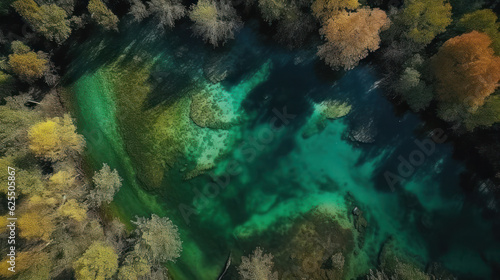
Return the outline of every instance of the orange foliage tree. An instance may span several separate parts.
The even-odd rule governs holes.
[[[432,59],[432,65],[433,73],[436,79],[436,89],[437,99],[442,102],[448,103],[461,104],[475,108],[484,104],[485,98],[495,91],[500,80],[500,57],[494,55],[494,51],[490,46],[492,42],[488,35],[475,31],[449,39],[440,48],[438,52]]]
[[[367,56],[369,52],[378,50],[380,42],[380,32],[389,27],[390,21],[385,12],[379,9],[372,9],[363,8],[356,12],[342,12],[334,18],[328,20],[326,24],[320,29],[320,33],[324,36],[327,42],[319,47],[318,54],[328,64],[334,69],[343,68],[347,70],[354,68],[359,62],[359,61]]]

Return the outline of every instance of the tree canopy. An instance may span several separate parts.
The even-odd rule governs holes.
[[[183,3],[179,0],[151,0],[148,4],[148,12],[153,15],[153,16],[157,21],[159,26],[165,28],[172,28],[177,20],[183,17],[186,13],[186,7],[181,4]]]
[[[488,9],[483,9],[465,15],[461,18],[457,24],[457,27],[467,32],[475,31],[482,32],[488,34],[492,42],[492,47],[497,55],[500,55],[500,34],[499,30],[500,26],[500,22],[497,22],[498,18],[496,14],[492,10]]]
[[[449,39],[440,48],[438,52],[433,58],[432,63],[432,67],[436,82],[435,86],[438,100],[442,102],[461,104],[474,108],[483,105],[486,97],[493,93],[498,86],[500,78],[500,57],[494,55],[494,50],[490,47],[491,39],[485,34],[475,31]]]
[[[212,0],[199,0],[197,4],[192,4],[189,14],[190,19],[194,22],[192,29],[195,35],[203,38],[207,42],[216,47],[220,44],[224,44],[228,40],[234,38],[235,32],[240,28],[242,24],[240,19],[230,2],[224,1],[220,2]]]
[[[6,103],[4,106],[0,106],[0,121],[2,124],[0,127],[0,154],[14,153],[18,151],[27,149],[28,135],[26,128],[35,124],[40,120],[40,115],[36,112],[24,106],[24,103],[31,98],[29,95],[17,95],[19,96],[5,98]]]
[[[118,278],[122,280],[135,280],[140,279],[145,276],[150,274],[151,268],[146,259],[142,257],[136,255],[132,253],[125,258],[124,263],[119,269]]]
[[[64,10],[55,4],[49,5],[42,5],[39,10],[38,17],[34,24],[35,30],[40,33],[48,39],[55,42],[60,44],[64,41],[70,36],[71,32],[70,23]]]
[[[31,209],[24,213],[19,216],[18,222],[18,226],[20,230],[19,235],[20,237],[28,239],[39,239],[47,241],[49,240],[52,233],[55,229],[55,224],[51,216],[44,213],[35,208],[36,209]]]
[[[92,17],[96,22],[98,24],[107,30],[118,30],[118,24],[119,20],[117,16],[100,0],[90,0],[87,8]]]
[[[32,0],[18,0],[12,4],[15,9],[31,26],[35,30],[46,38],[59,44],[66,40],[71,33],[70,23],[68,19],[68,15],[65,10],[54,4],[38,6],[38,4]]]
[[[315,0],[312,4],[311,8],[314,15],[317,18],[321,21],[324,22],[334,18],[343,12],[356,10],[360,5],[357,0]]]
[[[137,255],[146,258],[152,264],[158,264],[176,260],[179,257],[182,250],[182,242],[180,238],[177,226],[175,226],[171,220],[166,217],[160,217],[154,214],[153,214],[150,219],[140,218],[133,222],[137,227],[135,232],[138,237],[138,239],[134,249]]]
[[[77,280],[104,280],[109,279],[118,271],[118,256],[112,247],[101,241],[94,241],[81,257],[72,265],[75,270],[75,276]]]
[[[30,148],[36,155],[52,162],[63,160],[71,156],[82,152],[85,144],[84,138],[75,132],[76,128],[68,114],[62,118],[56,117],[36,124],[30,128],[28,133]]]
[[[500,95],[490,95],[486,100],[485,104],[479,108],[475,111],[467,115],[464,121],[464,124],[467,130],[471,131],[477,127],[488,127],[500,121]]]
[[[278,20],[282,16],[287,5],[286,1],[282,0],[259,0],[258,3],[259,8],[261,12],[262,16],[267,22],[271,22],[275,20]]]
[[[70,199],[64,203],[58,210],[59,214],[63,217],[66,217],[74,220],[78,222],[83,222],[86,220],[87,216],[87,209],[84,204],[80,203],[75,199]]]
[[[49,63],[48,59],[42,52],[36,53],[30,50],[29,47],[18,41],[14,41],[12,44],[13,54],[9,55],[8,64],[13,73],[17,75],[20,79],[29,82],[31,82],[44,76],[44,75],[49,69]]]
[[[0,101],[4,98],[8,96],[14,91],[15,79],[10,75],[2,71],[0,71]]]
[[[377,9],[370,9],[364,8],[354,12],[349,12],[343,11],[333,19],[329,19],[326,24],[320,29],[320,33],[324,36],[327,42],[319,47],[318,54],[328,64],[334,69],[343,68],[347,70],[354,68],[360,60],[368,56],[368,53],[378,49],[380,42],[380,32],[388,27],[390,22],[384,11]]]
[[[402,24],[404,29],[405,35],[410,39],[417,43],[423,44],[425,45],[429,43],[440,33],[444,32],[446,28],[452,21],[451,17],[452,13],[452,6],[445,0],[410,0],[405,2],[402,12],[398,17],[398,22]]]
[[[98,206],[104,203],[108,203],[112,201],[115,194],[118,191],[122,184],[121,182],[122,180],[118,174],[117,170],[111,170],[107,164],[104,164],[100,171],[96,172],[93,177],[94,187],[95,187],[89,194],[89,199],[93,202],[91,203]]]
[[[16,263],[15,270],[16,280],[23,280],[46,279],[50,279],[50,271],[52,267],[52,263],[51,256],[44,252],[40,252],[36,247],[32,250],[28,251],[23,251],[19,252],[16,256]],[[7,269],[11,265],[6,261],[9,259],[5,259],[0,262],[0,276],[5,277],[4,279],[11,277],[13,273]]]

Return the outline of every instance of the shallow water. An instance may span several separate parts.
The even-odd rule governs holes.
[[[352,262],[349,276],[354,278],[375,267],[380,247],[392,235],[402,251],[424,264],[431,261],[441,262],[450,270],[466,277],[489,279],[490,270],[479,254],[499,260],[500,246],[492,234],[490,224],[481,217],[481,211],[468,203],[459,187],[459,176],[464,166],[452,158],[451,143],[435,144],[434,150],[425,156],[407,179],[391,187],[384,176],[388,172],[396,174],[402,158],[409,160],[409,155],[420,150],[414,140],[431,141],[430,133],[415,114],[396,114],[392,104],[387,101],[377,83],[380,78],[371,65],[361,65],[346,73],[334,74],[324,68],[311,51],[286,51],[258,37],[251,27],[244,28],[233,43],[218,51],[217,55],[237,57],[233,69],[224,81],[214,87],[202,77],[202,64],[215,52],[181,31],[168,34],[160,40],[148,39],[147,27],[136,26],[110,40],[99,34],[74,55],[69,87],[74,94],[75,114],[79,130],[87,138],[89,163],[96,169],[104,162],[117,169],[125,181],[110,209],[126,222],[137,215],[147,216],[153,213],[169,217],[179,226],[184,250],[178,262],[168,265],[175,279],[215,279],[223,267],[229,252],[233,252],[233,263],[237,265],[239,256],[249,254],[254,247],[277,247],[272,233],[317,205],[327,205],[347,214],[353,209],[344,201],[348,192],[368,219],[368,230],[363,248]],[[170,167],[160,188],[153,188],[137,180],[138,166],[129,153],[130,147],[123,121],[117,116],[122,108],[119,88],[120,75],[108,69],[121,53],[123,61],[134,61],[134,55],[143,53],[154,57],[148,97],[150,107],[166,109],[185,97],[175,95],[188,86],[177,80],[201,84],[204,90],[223,96],[218,104],[232,114],[241,117],[242,122],[228,130],[203,128],[188,123],[189,142],[185,156],[201,159],[204,151],[213,151],[214,158],[203,158],[213,164],[213,169],[191,180],[183,180],[178,166]],[[324,130],[306,139],[302,137],[303,128],[313,113],[312,101],[317,103],[329,99],[347,101],[353,108],[346,117],[328,122]],[[369,143],[361,143],[352,139],[361,130]],[[272,119],[278,116],[280,129],[271,130]],[[227,174],[228,166],[236,161],[238,166],[232,175]],[[256,75],[266,64],[271,65],[267,74]],[[224,134],[224,141],[213,140],[218,134]],[[283,109],[291,116],[282,121]],[[218,177],[221,185],[209,185]],[[96,49],[100,42],[104,48]],[[143,110],[153,110],[146,105]]]

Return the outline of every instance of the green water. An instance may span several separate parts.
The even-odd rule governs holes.
[[[261,40],[251,28],[245,28],[232,44],[217,53],[181,32],[169,34],[166,39],[151,39],[147,26],[131,28],[126,32],[111,38],[97,35],[73,54],[68,88],[72,94],[79,131],[87,138],[89,163],[97,170],[104,162],[117,169],[125,181],[110,209],[126,223],[137,215],[148,216],[152,213],[169,217],[179,226],[183,243],[183,252],[177,263],[167,265],[174,279],[215,279],[224,266],[228,253],[232,251],[234,264],[255,247],[274,248],[288,244],[277,244],[273,236],[282,228],[291,226],[293,220],[317,206],[347,217],[353,208],[346,201],[346,194],[350,193],[369,221],[364,245],[352,259],[348,275],[354,278],[375,267],[380,247],[392,235],[400,250],[422,264],[432,261],[439,261],[455,273],[469,277],[489,279],[490,269],[481,256],[499,260],[500,245],[492,234],[491,225],[482,218],[480,209],[467,203],[459,187],[459,176],[464,167],[452,158],[452,144],[436,144],[436,148],[407,180],[391,188],[383,177],[386,171],[397,173],[398,156],[406,157],[417,148],[414,139],[430,139],[421,121],[413,114],[396,115],[377,85],[378,76],[370,66],[363,65],[347,73],[333,77],[322,67],[311,51],[286,51]],[[328,99],[343,100],[352,106],[351,112],[344,118],[326,122],[323,130],[305,139],[302,134],[319,102]],[[235,58],[234,68],[222,83],[212,84],[204,78],[202,66],[214,54]],[[203,113],[214,113],[215,119],[205,120],[208,127],[200,127],[190,116],[193,95],[207,96],[209,107]],[[370,123],[371,143],[353,142],[348,133]],[[271,125],[285,108],[292,117],[284,121],[278,117],[280,129],[272,130]],[[348,218],[339,220],[343,226],[353,228]],[[225,119],[224,127],[213,120]],[[219,186],[212,184],[215,178],[222,182]]]

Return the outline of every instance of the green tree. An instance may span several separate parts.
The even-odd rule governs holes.
[[[429,105],[433,98],[432,88],[423,81],[421,77],[421,73],[417,70],[411,67],[407,67],[403,72],[399,80],[395,83],[396,90],[401,96],[408,104],[412,110],[416,112],[425,109]]]
[[[426,45],[434,39],[436,35],[445,31],[447,26],[452,22],[451,15],[452,15],[451,6],[446,0],[410,0],[405,2],[403,9],[399,16],[397,18],[397,24],[401,24],[405,30],[405,35],[411,40],[420,44]]]
[[[31,98],[29,95],[20,95],[18,96],[5,98],[6,104],[0,107],[0,132],[0,154],[17,154],[19,151],[27,149],[28,135],[26,128],[35,124],[39,121],[40,117],[38,113],[24,106],[24,103]]]
[[[87,8],[90,13],[92,18],[102,27],[107,30],[118,30],[118,24],[119,20],[117,16],[100,0],[90,0]]]
[[[29,129],[28,133],[30,148],[36,155],[43,158],[54,162],[63,160],[71,156],[81,153],[85,145],[84,137],[76,133],[76,129],[69,115],[66,115],[62,118],[57,117],[36,124]]]
[[[15,81],[13,77],[11,75],[7,74],[2,71],[0,71],[0,101],[1,103],[2,99],[12,94],[14,90]]]
[[[241,20],[236,13],[236,11],[232,6],[230,2],[220,2],[212,0],[199,0],[197,4],[192,4],[189,14],[190,19],[194,22],[192,29],[195,35],[201,37],[206,41],[216,47],[220,44],[224,44],[227,40],[233,38],[236,31],[240,28],[242,24]]]
[[[69,36],[71,32],[70,23],[68,19],[68,16],[65,10],[54,4],[40,6],[32,0],[18,0],[12,4],[15,9],[31,26],[34,30],[42,35],[46,38],[59,44],[66,40]]]
[[[111,170],[107,164],[103,164],[103,166],[100,171],[96,172],[93,177],[94,187],[95,187],[89,194],[89,199],[93,205],[99,206],[103,203],[108,203],[112,201],[114,196],[118,191],[122,185],[121,181],[122,181],[117,171],[118,170]]]
[[[19,41],[13,41],[11,44],[11,49],[14,54],[25,54],[31,51],[31,49],[26,45],[23,42]]]
[[[155,265],[171,261],[174,261],[179,257],[182,250],[182,242],[180,238],[177,226],[175,226],[171,220],[166,217],[161,218],[154,213],[150,219],[140,218],[133,222],[137,227],[135,232],[138,237],[138,239],[134,249],[138,256],[146,258],[150,264],[154,264]]]
[[[65,11],[61,8],[54,4],[49,5],[42,5],[39,10],[36,21],[34,23],[34,28],[37,32],[41,33],[44,37],[59,44],[66,40],[71,34],[70,22],[67,17],[68,17]]]
[[[19,194],[28,195],[40,195],[44,193],[46,189],[44,181],[43,182],[42,171],[38,167],[34,167],[26,170],[18,169],[16,181],[17,181],[17,190]]]
[[[312,4],[311,8],[314,15],[317,18],[322,22],[326,22],[330,19],[334,19],[338,15],[343,12],[356,10],[360,5],[357,0],[315,0]]]
[[[75,271],[75,276],[77,280],[102,280],[111,279],[118,269],[118,256],[112,247],[101,241],[94,241],[81,257],[72,265]]]
[[[500,95],[490,95],[486,100],[485,104],[477,109],[476,111],[471,113],[467,115],[464,121],[464,124],[467,130],[471,131],[478,127],[489,127],[495,123],[500,122]]]
[[[500,55],[500,34],[499,30],[500,26],[500,22],[497,22],[498,18],[496,14],[492,10],[488,9],[483,9],[465,15],[461,18],[457,24],[457,27],[465,32],[477,31],[485,33],[489,35],[490,39],[492,39],[492,47],[494,50],[496,55]]]

